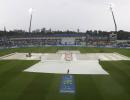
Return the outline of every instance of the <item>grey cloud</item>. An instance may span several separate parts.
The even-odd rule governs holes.
[[[4,25],[5,26],[9,29],[14,29],[18,28],[19,29],[23,29],[27,30],[29,25],[29,17],[28,9],[32,7],[32,8],[36,10],[33,14],[33,20],[32,27],[33,29],[45,27],[54,29],[54,30],[58,29],[65,30],[69,29],[73,30],[77,30],[77,28],[79,28],[83,31],[87,30],[88,29],[97,29],[106,30],[110,31],[115,29],[114,28],[112,17],[107,5],[110,1],[111,2],[115,4],[115,7],[113,8],[117,22],[119,30],[121,29],[130,31],[130,23],[128,23],[130,16],[130,14],[127,12],[130,7],[130,1],[128,0],[0,0],[0,14],[1,12],[0,21],[0,29],[2,29]]]

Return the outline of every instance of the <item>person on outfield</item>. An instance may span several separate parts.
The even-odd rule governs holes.
[[[67,74],[69,74],[69,68],[67,71]]]

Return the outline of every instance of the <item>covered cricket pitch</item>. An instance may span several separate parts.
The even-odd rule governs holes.
[[[7,55],[3,57],[0,58],[4,60],[9,60],[13,59],[18,60],[41,60],[38,63],[23,71],[27,72],[44,73],[49,73],[62,74],[66,74],[69,69],[69,71],[70,74],[101,74],[108,75],[109,73],[105,71],[99,63],[101,61],[113,61],[126,60],[130,60],[130,58],[120,54],[116,53],[90,53],[82,54],[78,51],[66,51],[62,50],[55,53],[32,53],[30,57],[25,56],[29,53],[15,53]]]

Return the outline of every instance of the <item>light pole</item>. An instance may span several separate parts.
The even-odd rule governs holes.
[[[112,7],[110,4],[110,10],[112,14],[113,19],[115,27],[115,32],[117,32],[117,26],[115,18]]]
[[[30,19],[29,28],[29,33],[31,33],[32,20],[32,13],[33,9],[31,7],[29,10],[30,15]]]
[[[110,5],[110,10],[112,14],[113,19],[115,27],[115,33],[114,31],[115,35],[114,33],[115,46],[117,46],[117,26],[114,14],[112,7],[112,5]],[[113,39],[113,36],[112,37]]]

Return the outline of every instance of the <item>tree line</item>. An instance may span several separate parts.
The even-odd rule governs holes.
[[[16,35],[14,36],[23,35],[29,36],[34,34],[37,35],[53,34],[88,34],[92,36],[104,35],[108,35],[113,33],[117,34],[117,39],[120,40],[130,40],[130,32],[125,31],[121,30],[117,32],[111,31],[110,32],[106,31],[101,31],[93,30],[95,31],[89,30],[88,30],[85,32],[80,32],[79,30],[77,31],[72,31],[66,30],[68,31],[59,31],[61,30],[54,31],[50,30],[52,29],[47,30],[44,28],[40,30],[38,30],[38,29],[33,31],[30,33],[23,30],[19,30],[7,31],[0,31],[0,37],[5,36],[12,36]]]

